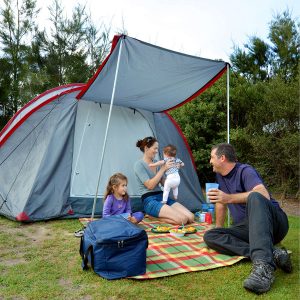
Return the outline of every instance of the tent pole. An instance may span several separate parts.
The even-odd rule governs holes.
[[[227,64],[227,142],[229,145],[230,141],[230,103],[229,92],[230,84],[229,86],[230,70],[230,66],[231,65]],[[227,208],[228,214],[228,228],[230,225],[230,213],[229,208]]]
[[[230,143],[230,109],[229,92],[229,87],[230,89],[229,83],[230,67],[228,63],[227,65],[227,143]]]
[[[103,161],[106,145],[107,138],[109,126],[110,121],[111,117],[112,108],[114,100],[116,85],[119,68],[120,59],[121,55],[123,39],[121,37],[120,42],[120,46],[119,50],[117,63],[116,68],[115,76],[113,86],[112,94],[111,99],[109,113],[106,128],[105,134],[102,151],[100,162],[99,174],[98,177],[97,186],[94,199],[92,211],[91,220],[93,220],[94,216],[95,209],[98,193],[101,175],[103,163]]]
[[[71,196],[73,193],[74,181],[75,181],[77,166],[78,168],[79,157],[82,149],[83,141],[85,134],[89,117],[91,109],[90,107],[89,109],[86,118],[85,124],[84,125],[84,129],[82,134],[78,151],[78,153],[75,164],[74,171],[73,176],[72,174],[71,187]]]

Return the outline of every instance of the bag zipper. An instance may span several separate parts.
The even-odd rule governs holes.
[[[118,248],[122,248],[127,244],[135,242],[141,240],[145,235],[147,238],[147,233],[144,231],[143,231],[136,236],[125,240],[107,241],[97,240],[96,243],[98,244],[107,245],[111,245],[116,243],[118,247]]]

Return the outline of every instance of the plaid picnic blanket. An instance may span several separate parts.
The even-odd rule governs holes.
[[[148,234],[149,245],[147,251],[147,260],[146,273],[143,275],[128,277],[134,279],[151,279],[161,277],[170,276],[182,273],[198,271],[212,269],[231,265],[245,258],[241,256],[229,256],[221,254],[207,247],[203,240],[203,236],[206,230],[210,229],[212,226],[205,223],[194,223],[190,225],[193,226],[197,229],[197,232],[193,234],[187,234],[183,237],[177,237],[173,236],[168,233],[153,233],[151,230],[162,223],[156,219],[151,219],[146,217],[138,226],[142,227]],[[84,218],[83,219],[79,219],[82,224],[86,224],[90,219]]]
[[[151,228],[154,228],[161,223],[157,220],[146,218],[139,224],[147,231],[149,241],[149,245],[147,251],[147,261],[146,274],[132,277],[129,278],[140,279],[148,279],[174,275],[182,273],[205,270],[232,265],[233,264],[243,259],[245,257],[237,256],[231,256],[223,255],[207,247],[203,240],[203,236],[206,230],[210,229],[212,226],[205,223],[194,223],[190,225],[193,226],[197,229],[197,232],[193,234],[187,234],[183,237],[176,237],[166,233],[155,233],[151,232]]]

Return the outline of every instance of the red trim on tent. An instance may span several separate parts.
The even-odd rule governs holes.
[[[24,212],[21,213],[16,216],[16,220],[19,221],[29,221],[29,219],[28,215]]]
[[[41,94],[30,101],[19,110],[10,120],[2,130],[0,133],[0,138],[9,127],[16,118],[24,109],[28,107],[42,97],[54,91],[68,87],[75,86],[75,88],[71,89],[68,90],[54,96],[46,100],[31,110],[18,121],[9,131],[6,135],[0,142],[0,148],[6,141],[14,132],[29,116],[42,107],[56,99],[61,96],[78,90],[81,90],[85,84],[70,84],[58,87],[57,87],[47,91]]]
[[[69,215],[73,215],[74,213],[73,209],[69,209],[68,213]]]
[[[192,100],[203,92],[213,84],[222,76],[225,71],[226,73],[227,67],[227,62],[225,66],[214,78],[213,78],[207,83],[199,90],[196,92],[191,96],[182,102],[173,107],[170,108],[164,111],[165,112],[172,110],[179,107],[188,102]]]
[[[197,170],[196,165],[194,160],[193,155],[187,140],[178,124],[176,122],[168,113],[168,112],[164,111],[166,112],[163,112],[170,120],[176,128],[178,132],[182,138],[190,155],[193,165],[195,169],[196,170]]]
[[[39,99],[44,96],[57,90],[59,90],[68,87],[82,85],[82,86],[86,84],[78,83],[80,84],[69,84],[53,88],[46,91],[40,94],[34,98],[24,105],[21,109],[17,111],[14,115],[8,122],[2,130],[1,129],[0,136],[1,136],[3,132],[7,129],[17,116],[26,108]]]
[[[109,54],[102,63],[96,72],[93,76],[87,83],[87,86],[75,97],[79,100],[86,92],[96,79],[99,74],[102,70],[106,64],[108,60],[116,46],[118,42],[122,35],[116,35],[113,37],[111,49]]]

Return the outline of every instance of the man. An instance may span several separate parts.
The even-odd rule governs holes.
[[[270,195],[257,171],[251,166],[237,162],[235,150],[230,144],[223,143],[212,147],[210,163],[216,175],[217,182],[219,183],[219,189],[212,189],[208,193],[211,202],[216,204],[216,228],[206,232],[204,236],[204,240],[209,247],[221,253],[228,255],[238,255],[250,258],[253,264],[251,273],[244,283],[245,288],[258,294],[265,292],[269,290],[274,279],[274,272],[277,266],[289,274],[292,270],[291,261],[289,255],[285,249],[275,248],[274,245],[281,241],[286,235],[288,231],[288,220],[286,215],[275,200]],[[229,228],[223,228],[227,207],[229,208],[234,224]]]

